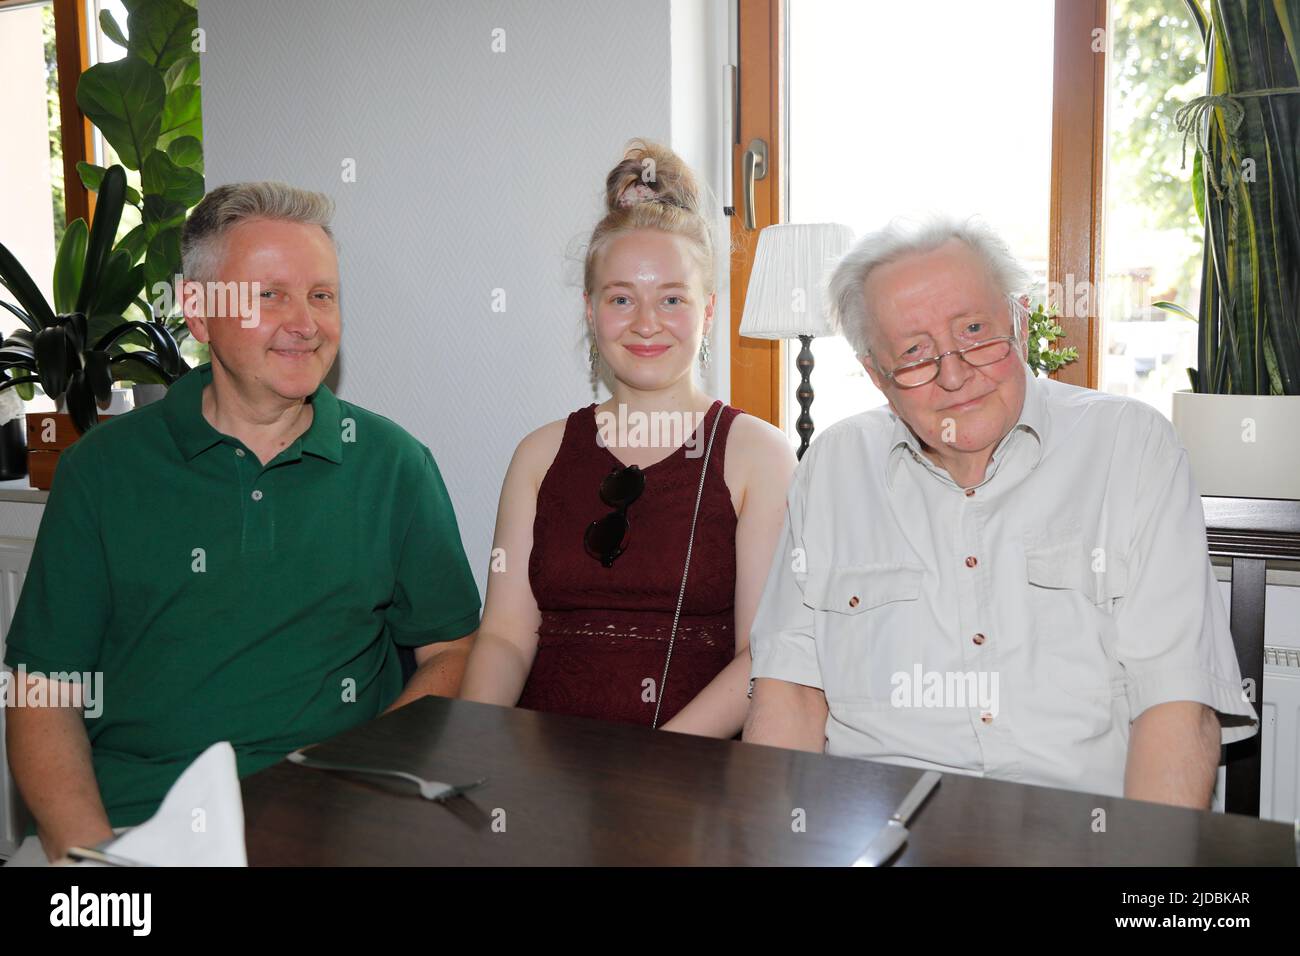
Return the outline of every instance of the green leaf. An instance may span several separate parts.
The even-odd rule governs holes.
[[[120,219],[124,201],[126,184],[125,171],[120,165],[114,165],[106,173],[101,184],[89,237],[84,272],[77,298],[76,311],[85,312],[94,296],[102,273],[110,255]]]
[[[1197,316],[1184,307],[1171,301],[1161,300],[1152,303],[1153,307],[1175,314],[1192,321],[1197,321]]]
[[[9,250],[0,242],[0,281],[11,293],[25,312],[20,312],[8,303],[0,302],[19,318],[31,330],[38,331],[42,328],[51,325],[56,321],[54,312],[27,272]]]
[[[100,188],[102,180],[106,170],[102,167],[79,161],[77,167],[81,179],[86,188],[97,193]],[[133,187],[127,185],[125,191],[126,200],[139,207],[142,201],[141,194]]]
[[[14,386],[15,390],[23,401],[32,401],[35,395],[35,389],[34,384],[39,381],[36,377],[30,376],[12,380],[10,384]]]
[[[131,54],[139,57],[159,71],[164,71],[180,58],[191,54],[192,32],[198,26],[196,10],[177,0],[151,0],[132,9],[128,17],[128,28]]]
[[[1191,184],[1195,209],[1199,221],[1203,226],[1205,222],[1205,184],[1203,171],[1202,154],[1197,148],[1194,152]]]
[[[191,167],[202,173],[203,151],[201,141],[194,136],[182,136],[171,141],[167,147],[167,156],[177,165],[183,167]]]
[[[86,378],[96,401],[101,404],[106,404],[111,400],[113,378],[110,368],[110,357],[106,352],[91,350],[84,354],[84,369]]]
[[[201,91],[199,86],[191,84],[180,86],[166,94],[157,141],[158,147],[166,147],[175,139],[185,136],[202,139],[201,106]]]
[[[85,264],[88,230],[85,220],[79,218],[67,226],[56,255],[53,278],[54,307],[57,312],[66,312],[74,307]]]
[[[144,261],[144,270],[145,286],[151,290],[158,282],[170,282],[175,274],[181,271],[181,250],[180,241],[181,231],[178,227],[159,232],[150,242]]]
[[[146,236],[151,241],[160,232],[182,226],[186,218],[187,208],[183,203],[166,200],[160,196],[146,194],[144,198],[143,215],[143,223],[146,229]]]
[[[88,309],[92,316],[107,313],[120,314],[126,310],[143,289],[144,281],[144,265],[132,265],[130,251],[119,248],[112,253],[106,266],[97,291]]]
[[[78,360],[75,350],[71,349],[69,340],[62,326],[55,325],[42,330],[37,336],[35,350],[37,370],[43,389],[49,397],[55,400],[66,390],[74,365]]]
[[[115,381],[129,381],[139,384],[155,384],[170,385],[174,379],[162,367],[156,356],[150,352],[131,352],[116,356],[109,362]]]
[[[115,248],[127,252],[130,256],[133,264],[139,260],[146,250],[148,237],[145,224],[143,222],[131,230],[119,240]]]
[[[115,43],[124,48],[129,46],[128,40],[109,10],[101,10],[99,17],[100,28],[107,37]]]
[[[188,207],[195,205],[202,199],[204,192],[204,180],[202,175],[189,168],[176,165],[163,151],[155,150],[146,157],[142,171],[142,187],[146,193],[160,196],[165,200],[176,202]]]
[[[98,423],[98,411],[93,390],[82,368],[77,368],[69,378],[65,401],[66,407],[75,427],[83,435]]]
[[[164,75],[164,85],[169,92],[182,85],[195,85],[200,84],[200,78],[199,59],[197,55],[189,55],[176,60],[166,71]]]
[[[128,168],[139,169],[144,157],[156,146],[161,126],[161,114],[167,94],[159,71],[136,57],[129,56],[119,60],[96,64],[82,74],[77,85],[77,103],[85,114],[103,133]]]

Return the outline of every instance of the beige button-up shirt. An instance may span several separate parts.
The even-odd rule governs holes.
[[[827,753],[1122,796],[1130,723],[1147,708],[1167,701],[1199,701],[1219,712],[1225,744],[1256,733],[1257,717],[1244,693],[1223,603],[1209,562],[1202,507],[1185,455],[1169,422],[1144,403],[1033,377],[1026,366],[1027,390],[1019,421],[997,446],[983,482],[967,491],[926,458],[910,429],[887,408],[874,409],[832,426],[811,445],[798,468],[789,498],[785,528],[751,632],[752,675],[822,688],[828,701]]]

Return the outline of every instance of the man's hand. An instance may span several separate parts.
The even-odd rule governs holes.
[[[64,856],[69,846],[92,846],[114,836],[105,810],[94,773],[90,747],[80,707],[26,706],[6,708],[6,739],[10,766],[22,798],[35,819],[42,846],[51,862]],[[47,683],[45,700],[70,700],[70,685],[28,675],[28,689],[40,682]]]
[[[394,710],[420,697],[429,696],[457,697],[473,640],[474,633],[453,641],[431,644],[416,648],[415,655],[419,667],[401,694],[387,710]]]
[[[1132,724],[1126,765],[1124,797],[1199,809],[1209,809],[1215,782],[1220,750],[1220,724],[1214,711],[1206,705],[1192,701],[1175,701],[1155,705],[1142,712]]]

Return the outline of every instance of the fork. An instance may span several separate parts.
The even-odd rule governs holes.
[[[288,754],[286,759],[297,765],[319,770],[395,777],[414,783],[418,786],[420,794],[424,799],[440,802],[459,796],[484,784],[488,778],[481,778],[475,782],[459,785],[452,785],[437,781],[430,781],[404,771],[344,764],[325,761],[305,755],[300,751],[295,751]]]

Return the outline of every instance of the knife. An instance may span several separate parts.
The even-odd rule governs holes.
[[[940,781],[942,775],[936,771],[926,771],[908,793],[896,811],[885,824],[864,852],[858,857],[853,866],[875,867],[884,865],[897,853],[907,840],[908,832],[906,825]]]

